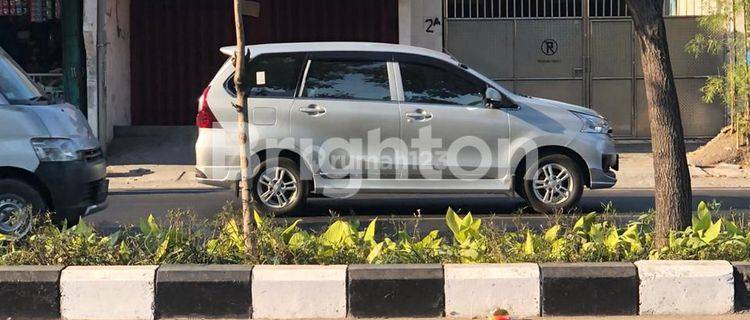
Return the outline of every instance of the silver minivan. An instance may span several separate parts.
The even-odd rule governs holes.
[[[607,120],[594,110],[561,102],[515,94],[446,54],[416,47],[376,43],[326,42],[257,45],[246,47],[250,63],[245,81],[249,106],[249,146],[252,193],[261,212],[279,215],[301,210],[309,196],[345,197],[364,192],[387,193],[476,193],[517,195],[527,200],[534,210],[547,213],[571,210],[578,204],[584,188],[607,188],[615,185],[619,159]],[[197,121],[199,136],[196,145],[198,181],[210,185],[232,187],[240,180],[235,100],[234,70],[231,57],[235,48],[228,47],[220,49],[229,58],[199,98]]]
[[[93,134],[83,114],[74,106],[54,101],[40,90],[6,52],[0,48],[0,234],[10,237],[21,237],[26,234],[31,226],[32,213],[53,212],[52,219],[57,222],[67,221],[68,225],[75,224],[81,216],[96,212],[105,208],[108,189],[105,160],[99,142]]]

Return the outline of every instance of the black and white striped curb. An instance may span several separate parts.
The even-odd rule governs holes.
[[[750,263],[731,263],[724,261],[639,261],[635,263],[425,265],[336,265],[328,266],[306,265],[299,266],[189,265],[86,267],[24,266],[0,268],[0,317],[19,319],[145,319],[194,318],[256,319],[430,317],[485,317],[495,308],[506,308],[514,318],[553,315],[681,315],[724,314],[750,309]]]

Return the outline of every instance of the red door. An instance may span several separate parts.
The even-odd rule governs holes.
[[[231,0],[132,0],[131,5],[131,112],[133,125],[193,125],[196,111],[196,98],[227,57],[219,53],[219,47],[234,44],[234,27]],[[261,0],[261,14],[260,18],[248,18],[246,27],[249,43],[266,43],[312,41],[364,41],[398,43],[398,0]]]

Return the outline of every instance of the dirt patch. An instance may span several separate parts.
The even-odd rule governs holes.
[[[746,168],[750,166],[750,147],[736,147],[736,135],[730,127],[724,127],[718,135],[703,146],[692,152],[688,153],[687,157],[690,164],[700,167],[710,167],[722,163],[735,164],[740,165]]]

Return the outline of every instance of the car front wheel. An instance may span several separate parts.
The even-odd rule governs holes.
[[[557,154],[544,156],[534,165],[527,168],[526,174],[523,178],[524,183],[523,186],[526,197],[534,210],[538,212],[550,214],[558,212],[567,212],[575,208],[578,204],[583,192],[583,177],[581,169],[570,157],[564,155]]]

